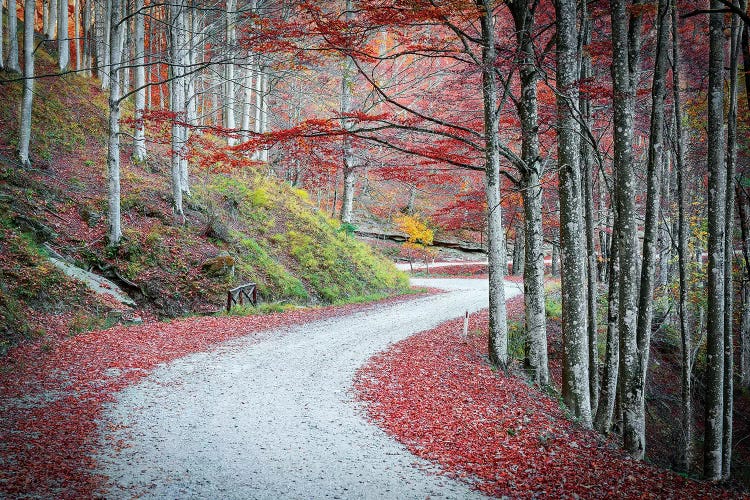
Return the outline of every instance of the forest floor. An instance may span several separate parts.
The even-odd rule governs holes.
[[[748,498],[746,493],[688,479],[678,474],[626,456],[617,443],[576,424],[557,398],[532,386],[522,377],[495,371],[487,361],[487,310],[469,316],[469,336],[462,336],[463,319],[452,320],[408,338],[374,357],[357,372],[355,387],[359,398],[366,404],[369,418],[418,456],[440,464],[448,475],[459,478],[474,478],[476,488],[488,495],[507,498]],[[559,351],[560,332],[549,330],[551,376],[559,387],[561,375]],[[509,321],[518,321],[523,315],[523,295],[508,300]],[[516,365],[509,371],[519,373],[521,367]]]
[[[118,327],[62,339],[52,345],[44,342],[28,343],[11,350],[0,368],[0,496],[86,497],[172,494],[177,481],[194,494],[217,492],[212,489],[219,482],[234,481],[219,474],[210,481],[192,467],[189,475],[180,475],[181,460],[171,462],[176,471],[163,471],[168,463],[154,458],[167,444],[159,435],[159,423],[176,410],[180,415],[187,404],[198,421],[188,425],[184,438],[199,437],[194,443],[202,452],[236,451],[237,432],[264,429],[257,437],[284,436],[298,425],[312,433],[318,425],[313,420],[285,422],[274,418],[275,411],[286,407],[267,406],[278,398],[280,383],[307,388],[312,376],[333,384],[325,399],[312,389],[306,406],[290,406],[300,412],[321,410],[336,417],[335,409],[349,414],[349,424],[378,436],[386,451],[371,454],[370,462],[380,464],[380,456],[394,461],[368,473],[372,477],[391,477],[393,489],[405,482],[414,488],[414,496],[443,491],[442,495],[462,497],[470,492],[465,485],[432,476],[408,466],[414,461],[429,469],[429,463],[418,460],[377,429],[364,423],[360,410],[355,424],[351,424],[357,406],[348,392],[354,373],[372,354],[417,331],[435,327],[439,322],[486,306],[486,282],[482,280],[446,280],[444,288],[469,290],[439,293],[427,297],[402,296],[369,304],[316,308],[253,317],[201,317],[131,327]],[[243,388],[249,391],[256,403],[234,408],[209,427],[200,427],[200,419],[218,406],[210,399]],[[146,392],[155,388],[174,394],[193,385],[206,390],[195,397],[178,398],[176,408],[154,403]],[[117,416],[133,394],[145,390],[143,403],[132,409],[132,420],[124,424]],[[227,388],[212,386],[205,371],[221,370],[213,363],[225,359]],[[165,412],[144,426],[152,430],[151,439],[138,428],[138,420],[156,407]],[[300,345],[296,356],[266,351],[273,346]],[[317,477],[298,481],[299,493],[306,498]],[[236,360],[239,352],[267,365],[258,368],[257,374],[248,361]],[[184,384],[169,375],[186,368],[196,372],[184,378]],[[356,453],[367,449],[348,441],[341,444]],[[293,492],[291,479],[283,481],[276,476],[285,492]],[[251,497],[262,496],[259,491],[241,490],[249,484],[235,486]],[[361,477],[359,458],[348,466]],[[297,450],[278,447],[281,456],[294,455]],[[257,463],[245,457],[223,457],[236,459],[239,464]],[[333,436],[341,436],[342,429],[334,422]],[[344,487],[361,487],[357,477]],[[317,352],[309,344],[323,337]],[[330,465],[338,478],[339,462]],[[261,390],[260,377],[265,376],[266,390]],[[159,385],[158,377],[167,377],[166,385]],[[296,405],[298,394],[286,402]],[[315,440],[299,439],[297,446]],[[294,367],[298,373],[278,371]],[[114,482],[108,483],[104,474],[109,474]],[[243,425],[232,421],[241,417]],[[261,412],[262,418],[248,411]]]
[[[31,343],[11,351],[0,370],[0,460],[0,495],[74,498],[98,496],[133,497],[309,498],[325,496],[391,498],[469,498],[480,493],[514,497],[651,497],[664,498],[741,497],[739,493],[683,478],[671,472],[626,458],[616,445],[572,423],[557,401],[525,383],[523,379],[491,370],[486,361],[486,311],[471,315],[468,339],[462,338],[462,320],[448,320],[486,307],[486,280],[451,279],[414,280],[416,284],[447,290],[430,296],[396,298],[371,304],[301,310],[263,316],[198,318],[105,330],[62,340],[51,348]],[[509,301],[510,319],[517,319],[523,307],[520,296]],[[519,294],[519,283],[508,283],[508,297]],[[553,374],[559,374],[559,363],[552,363]]]

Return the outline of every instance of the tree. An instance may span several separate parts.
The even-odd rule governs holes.
[[[4,62],[4,40],[3,31],[4,19],[1,6],[0,7],[0,70],[4,69],[5,65]],[[14,32],[9,31],[9,41],[12,41]],[[9,22],[11,17],[9,13]],[[17,33],[16,35],[16,42],[17,40]],[[9,11],[10,14],[10,8]]]
[[[108,242],[110,246],[117,246],[122,238],[121,218],[120,175],[120,115],[121,101],[120,80],[119,75],[122,53],[120,46],[120,41],[126,26],[122,19],[122,0],[111,0],[109,21],[111,37],[109,48],[111,66],[107,70],[110,82],[110,91],[108,100],[109,108],[108,144],[107,163],[108,198],[108,219],[109,223]]]
[[[70,45],[69,34],[69,4],[68,0],[57,0],[59,9],[58,16],[58,66],[61,71],[65,71],[68,67],[70,60],[70,53],[69,49]]]
[[[619,384],[623,416],[623,433],[625,449],[635,458],[642,459],[645,452],[645,419],[640,402],[643,394],[637,339],[637,276],[638,264],[637,231],[635,199],[636,181],[633,162],[633,127],[635,108],[635,88],[637,64],[633,54],[637,52],[639,23],[633,18],[629,24],[628,4],[627,0],[613,0],[611,12],[612,28],[612,75],[614,91],[614,127],[617,132],[614,136],[614,166],[618,183],[615,189],[618,229],[617,240],[620,269],[618,327],[620,338]]]
[[[667,54],[669,35],[669,0],[659,0],[656,18],[657,30],[657,39],[654,63],[652,90],[652,105],[648,149],[646,205],[638,311],[636,327],[636,338],[638,353],[637,364],[640,377],[635,397],[638,410],[635,425],[638,429],[644,450],[638,453],[645,454],[645,387],[649,360],[650,340],[652,327],[654,282],[657,250],[662,173],[664,166],[665,133],[664,127],[666,88]]]
[[[705,382],[706,392],[704,454],[704,478],[716,481],[722,479],[724,391],[724,324],[725,318],[724,281],[724,269],[726,217],[726,176],[724,130],[724,30],[724,15],[721,11],[722,5],[719,0],[711,0],[711,12],[709,16],[709,32],[708,133],[708,221],[707,318],[706,373]]]
[[[171,61],[170,68],[171,72],[170,99],[172,116],[172,135],[171,142],[172,146],[171,163],[173,207],[174,213],[180,217],[184,217],[183,206],[183,194],[190,192],[186,173],[183,168],[183,159],[186,154],[187,130],[186,121],[186,97],[185,79],[187,50],[185,37],[187,32],[186,25],[187,4],[185,0],[178,0],[170,5],[170,51]]]
[[[404,242],[403,247],[409,259],[410,267],[413,272],[412,262],[415,256],[419,256],[423,257],[429,274],[429,258],[432,254],[427,248],[433,244],[434,232],[421,220],[420,216],[402,215],[394,219],[399,229],[408,235],[406,242]],[[344,223],[341,225],[352,225],[349,223]]]
[[[595,418],[598,405],[599,387],[597,303],[598,292],[597,285],[597,264],[594,234],[595,221],[593,193],[594,167],[593,150],[595,146],[585,132],[581,141],[581,168],[584,214],[586,250],[587,306],[587,325],[589,360],[589,386],[592,414]],[[591,130],[592,126],[592,114],[590,98],[587,92],[581,92],[579,98],[582,131]],[[591,25],[587,3],[581,2],[581,31],[580,38],[583,46],[591,44]],[[581,81],[585,82],[592,78],[592,66],[591,55],[585,48],[580,55],[581,59],[581,68],[580,73]]]
[[[9,48],[7,64],[7,70],[20,73],[18,44],[17,27],[17,7],[16,0],[8,0],[8,38]]]
[[[724,257],[724,298],[726,310],[724,317],[724,390],[723,431],[722,446],[723,450],[722,463],[722,477],[726,480],[731,476],[734,397],[734,301],[735,293],[733,272],[734,256],[734,247],[733,243],[735,210],[735,179],[738,157],[738,72],[741,37],[744,31],[743,22],[735,12],[732,16],[730,36],[729,87],[729,100],[727,120],[726,167],[727,172]],[[737,2],[733,4],[741,9],[742,13],[747,11],[747,1]]]
[[[538,384],[545,385],[549,380],[547,348],[544,279],[544,263],[542,217],[542,207],[543,191],[541,183],[543,164],[540,153],[537,86],[539,77],[539,72],[535,63],[535,50],[532,36],[535,22],[535,13],[538,3],[525,0],[519,0],[508,4],[514,21],[518,46],[521,88],[517,106],[520,119],[522,144],[521,162],[519,166],[521,173],[520,189],[523,197],[524,217],[523,232],[525,245],[524,286],[525,308],[525,325],[528,347],[526,365],[533,370],[533,378]]]
[[[135,74],[135,98],[134,121],[134,144],[132,156],[134,161],[138,163],[144,162],[147,156],[145,134],[144,116],[146,101],[145,58],[145,23],[144,0],[136,0],[135,7],[135,52],[134,56]]]
[[[672,25],[672,56],[674,127],[674,153],[676,164],[676,174],[678,205],[678,234],[677,238],[679,295],[678,300],[680,334],[681,338],[681,403],[682,417],[681,422],[684,441],[682,459],[685,470],[690,472],[693,456],[693,416],[692,393],[692,333],[688,323],[688,302],[689,284],[687,267],[688,263],[688,242],[687,197],[684,178],[686,168],[685,163],[682,102],[680,84],[681,55],[679,49],[679,34],[677,22],[677,8],[674,4],[671,9]]]
[[[356,186],[356,160],[354,155],[351,135],[347,134],[342,137],[343,171],[343,187],[341,213],[341,222],[352,223],[352,216],[354,193]],[[353,59],[345,54],[342,64],[341,73],[341,113],[344,129],[351,130],[353,125],[353,120],[348,116],[353,110],[353,98],[355,67]],[[348,23],[353,20],[354,13],[352,0],[346,0],[345,7],[345,16]]]
[[[57,34],[58,26],[58,15],[59,11],[58,6],[58,1],[67,1],[65,0],[49,0],[48,9],[49,7],[49,21],[48,28],[45,34],[48,40],[53,40],[57,39],[58,33]]]
[[[508,348],[507,315],[505,304],[505,293],[503,280],[505,271],[501,264],[501,253],[503,249],[503,230],[500,191],[500,149],[498,103],[498,88],[495,67],[497,59],[494,18],[491,0],[477,0],[481,30],[481,43],[482,49],[481,64],[485,146],[485,192],[488,208],[488,250],[489,296],[490,309],[489,316],[489,332],[488,347],[490,359],[493,363],[504,369],[508,362]]]
[[[585,255],[583,239],[582,198],[579,162],[579,126],[576,120],[578,97],[577,12],[576,2],[571,0],[561,0],[556,3],[557,31],[557,63],[556,76],[558,117],[557,122],[558,145],[557,154],[559,177],[561,270],[563,357],[563,398],[566,404],[585,427],[592,427],[592,422],[588,371],[589,369],[585,273]]]
[[[19,158],[23,167],[29,167],[31,164],[29,157],[29,146],[31,135],[33,94],[34,80],[34,30],[35,0],[25,0],[24,7],[24,80],[19,137]]]

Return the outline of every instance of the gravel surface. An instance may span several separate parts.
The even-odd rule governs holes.
[[[352,399],[350,391],[355,371],[374,354],[411,334],[431,328],[444,321],[487,306],[487,280],[418,279],[413,284],[445,289],[445,293],[262,334],[260,343],[256,335],[224,343],[212,352],[190,355],[157,369],[141,383],[120,392],[116,402],[107,407],[100,427],[104,435],[99,460],[101,471],[112,480],[106,497],[189,498],[482,498],[467,485],[438,474],[438,468],[416,457],[365,419],[363,407]],[[507,284],[507,296],[519,293],[517,284]]]

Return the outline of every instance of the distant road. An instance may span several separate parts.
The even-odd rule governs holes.
[[[430,263],[429,268],[437,267],[459,266],[476,265],[486,265],[489,263],[485,260],[483,261],[466,261],[444,262],[440,262]],[[396,267],[401,270],[411,270],[409,263],[398,262],[400,263],[396,263]],[[420,269],[426,267],[424,262],[413,262],[413,268]]]

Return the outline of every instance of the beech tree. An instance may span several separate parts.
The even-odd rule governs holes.
[[[638,260],[636,210],[635,203],[636,182],[633,161],[633,131],[635,90],[638,44],[640,23],[629,14],[628,2],[624,0],[613,0],[611,12],[612,30],[612,75],[614,91],[614,152],[613,167],[616,171],[617,183],[615,190],[618,228],[617,239],[620,272],[618,326],[620,341],[619,381],[623,418],[623,433],[625,449],[636,458],[643,458],[645,451],[645,417],[641,403],[643,392],[637,337],[637,281]]]
[[[589,360],[586,304],[585,255],[583,238],[582,197],[579,161],[579,126],[576,120],[578,93],[576,82],[578,78],[577,47],[577,6],[575,1],[561,0],[556,3],[557,34],[556,43],[557,62],[556,75],[558,116],[557,121],[558,144],[557,153],[559,176],[561,272],[563,355],[563,400],[584,427],[592,427],[592,420],[589,381]]]
[[[721,11],[722,3],[717,0],[712,0],[710,5],[712,11],[709,15],[709,45],[708,120],[707,124],[708,138],[708,232],[707,307],[705,438],[704,453],[704,475],[706,479],[717,480],[722,479],[724,399],[724,342],[725,286],[724,271],[726,216],[726,181],[724,122],[724,66],[725,62],[724,15]]]
[[[67,69],[69,64],[70,58],[69,21],[69,4],[68,0],[57,0],[59,9],[58,16],[58,26],[57,30],[58,34],[58,65],[60,70],[63,71]]]
[[[345,134],[342,139],[343,171],[343,185],[342,202],[340,218],[343,223],[351,223],[355,188],[356,188],[356,160],[354,155],[351,135]],[[351,57],[345,55],[342,63],[341,74],[341,113],[344,129],[350,132],[354,124],[352,119],[348,116],[353,110],[353,97],[355,69],[354,62]],[[346,0],[345,7],[345,17],[347,21],[351,22],[354,16],[352,0]]]
[[[525,247],[524,284],[525,310],[525,327],[528,340],[527,366],[533,370],[534,381],[545,386],[549,381],[547,347],[545,300],[544,285],[544,261],[542,219],[542,209],[543,191],[541,183],[543,164],[540,151],[537,88],[539,76],[539,71],[535,63],[535,50],[533,40],[533,34],[537,2],[519,0],[508,4],[514,21],[518,46],[521,87],[517,106],[521,124],[522,150],[521,157],[522,161],[519,165],[521,176],[519,187],[523,196],[524,218],[523,230]]]
[[[145,39],[145,23],[144,0],[136,0],[135,5],[135,51],[134,60],[135,80],[134,84],[135,88],[134,131],[134,143],[132,156],[134,161],[141,163],[145,161],[147,155],[145,133],[144,115],[146,104],[146,96]],[[80,55],[76,57],[80,59]]]
[[[122,52],[120,46],[120,41],[126,26],[122,21],[123,17],[123,5],[121,0],[112,0],[109,6],[110,18],[110,29],[111,37],[109,45],[110,60],[111,64],[107,70],[109,75],[110,89],[108,101],[109,107],[109,114],[107,166],[108,198],[108,213],[109,229],[108,236],[109,244],[113,246],[118,245],[122,237],[121,217],[120,174],[120,118],[121,96],[119,75]]]
[[[693,431],[692,378],[692,353],[693,347],[692,334],[688,320],[688,295],[689,291],[688,268],[688,242],[687,197],[684,180],[685,174],[685,149],[683,127],[683,116],[680,83],[680,74],[681,60],[676,6],[672,6],[671,12],[672,30],[672,60],[674,123],[674,153],[676,168],[678,223],[677,248],[678,254],[678,297],[679,325],[681,341],[681,397],[683,448],[682,460],[685,471],[690,471],[693,458]]]
[[[8,0],[8,49],[7,70],[20,73],[19,59],[17,16],[16,17],[17,7],[16,0]],[[0,53],[0,59],[2,59],[1,55]]]
[[[21,164],[25,167],[29,167],[31,164],[29,156],[29,148],[31,135],[32,119],[32,112],[34,80],[34,32],[35,0],[25,0],[24,7],[24,69],[23,92],[19,136],[19,157]]]

